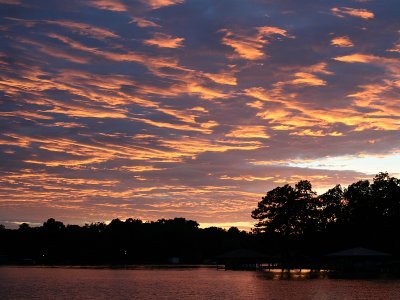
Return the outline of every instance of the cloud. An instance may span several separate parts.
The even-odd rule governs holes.
[[[56,122],[48,126],[53,126],[67,128],[81,128],[86,126],[83,124],[78,123],[74,122]]]
[[[156,171],[165,170],[165,168],[160,168],[153,166],[149,165],[151,166],[123,166],[119,168],[123,170],[128,170],[129,172],[136,173],[148,172],[152,171]]]
[[[144,43],[147,45],[155,46],[161,48],[178,48],[183,46],[183,44],[184,38],[173,37],[173,36],[167,34],[161,33],[155,33],[154,35],[153,33],[153,38],[145,40]]]
[[[221,29],[219,32],[223,33],[222,43],[233,48],[236,53],[242,58],[249,60],[257,60],[261,59],[265,57],[264,46],[269,43],[272,36],[276,35],[285,37],[289,37],[286,30],[276,27],[271,27],[266,26],[262,27],[256,27],[256,34],[242,33],[235,33],[227,29]]]
[[[227,70],[229,71],[224,71],[217,73],[203,73],[203,77],[204,76],[209,79],[216,83],[220,84],[229,85],[237,85],[237,79],[235,75],[235,71],[233,71]]]
[[[67,105],[60,104],[52,108],[43,112],[57,114],[62,114],[74,117],[89,118],[127,118],[126,111],[120,110],[113,110],[115,111],[110,110],[102,109],[76,105],[67,104]]]
[[[230,96],[229,93],[225,93],[222,91],[215,89],[210,88],[206,86],[201,85],[194,82],[190,83],[185,86],[185,90],[190,94],[194,94],[199,95],[202,99],[206,99],[208,100],[216,98],[227,98]]]
[[[256,181],[265,181],[273,179],[275,177],[268,176],[264,177],[248,176],[231,177],[226,175],[224,175],[220,177],[220,179],[225,180],[242,181],[251,181],[249,182]]]
[[[107,10],[117,12],[123,12],[127,11],[128,8],[127,7],[124,3],[118,0],[88,0],[87,4],[98,9],[105,10]]]
[[[323,80],[319,78],[315,75],[310,73],[302,72],[298,72],[294,74],[295,79],[294,79],[290,81],[286,82],[286,84],[300,85],[313,86],[322,86],[326,85],[326,81]]]
[[[163,128],[172,129],[180,131],[188,131],[201,132],[205,134],[211,134],[212,130],[208,129],[211,128],[206,126],[201,126],[202,124],[200,126],[196,126],[185,124],[181,124],[158,121],[142,118],[130,118],[133,120],[141,122],[156,127]]]
[[[348,55],[336,57],[333,59],[335,60],[348,63],[370,63],[380,59],[379,58],[373,55],[359,53],[355,53],[355,54]]]
[[[345,36],[339,36],[341,37],[336,37],[331,40],[331,45],[338,47],[346,48],[350,47],[354,47],[354,45],[352,41],[351,41],[349,37]]]
[[[46,115],[41,113],[29,111],[18,111],[6,112],[2,111],[4,112],[0,112],[0,117],[8,117],[10,118],[15,117],[13,118],[18,117],[22,118],[26,120],[35,120],[39,119],[46,120],[52,120],[53,118],[52,116]]]
[[[333,75],[334,73],[328,70],[328,64],[326,62],[322,62],[308,66],[304,66],[299,69],[304,72],[321,74],[326,75]]]
[[[144,4],[148,5],[150,8],[155,9],[161,8],[167,6],[175,5],[180,4],[185,2],[185,0],[141,0]]]
[[[201,153],[208,152],[226,152],[232,150],[240,150],[245,151],[254,150],[263,146],[260,142],[250,142],[246,141],[230,140],[226,139],[213,141],[211,142],[205,139],[192,139],[190,140],[182,139],[179,140],[175,140],[165,141],[162,144],[172,149],[178,153],[180,152],[185,155],[193,157]]]
[[[19,184],[30,185],[31,187],[35,186],[42,189],[44,185],[46,189],[54,189],[58,185],[62,186],[65,185],[69,186],[90,185],[95,185],[108,187],[110,186],[114,186],[120,181],[114,180],[103,180],[88,178],[73,178],[61,177],[61,176],[43,172],[36,172],[31,169],[26,169],[23,173],[17,172],[9,173],[2,177],[1,182],[7,184]]]
[[[398,35],[393,3],[368,2],[367,10],[337,6],[332,12],[332,4],[323,1],[318,4],[305,1],[254,1],[251,6],[247,1],[226,2],[210,1],[103,1],[70,2],[66,5],[53,1],[34,6],[28,1],[3,1],[1,32],[4,37],[0,46],[1,89],[0,136],[1,175],[0,184],[0,221],[42,223],[48,215],[72,224],[135,217],[147,220],[180,216],[193,219],[205,224],[251,224],[250,212],[268,189],[303,179],[310,179],[319,193],[339,183],[344,184],[373,177],[369,174],[397,161],[381,159],[385,154],[398,153],[400,72],[398,53]],[[334,169],[325,157],[342,163],[342,157],[357,157],[361,155],[376,158],[358,163],[358,159],[348,159],[345,169]],[[16,4],[26,7],[15,9],[4,2]],[[331,18],[320,12],[331,12]]]
[[[108,38],[119,38],[119,36],[113,32],[107,29],[102,28],[88,24],[84,23],[66,20],[59,20],[57,21],[51,20],[47,21],[42,21],[42,23],[52,24],[57,25],[61,27],[70,29],[73,32],[83,35],[92,37],[98,39],[102,40]]]
[[[400,43],[396,44],[395,44],[393,48],[386,50],[389,52],[395,52],[400,53]]]
[[[335,7],[331,9],[331,10],[334,15],[342,18],[346,16],[346,15],[361,18],[366,20],[371,19],[373,19],[375,17],[374,13],[365,9],[359,9],[347,7],[343,7],[337,8],[339,7]]]
[[[322,130],[318,130],[306,129],[302,131],[298,131],[290,133],[290,135],[307,136],[321,137],[328,136],[342,136],[343,134],[339,132],[323,132]]]
[[[242,138],[256,138],[267,139],[271,137],[265,132],[265,128],[264,126],[252,125],[246,125],[242,126],[237,126],[236,128],[226,135],[227,137]]]
[[[143,28],[148,27],[162,27],[155,22],[145,19],[146,18],[134,17],[130,23],[136,23],[138,26]]]
[[[322,75],[333,75],[333,72],[328,70],[328,64],[324,62],[319,63],[308,66],[296,66],[288,69],[292,74],[288,75],[286,80],[277,82],[274,84],[275,88],[273,92],[275,95],[275,97],[281,97],[283,92],[282,87],[290,85],[299,87],[312,86],[324,86],[328,83],[323,79],[319,77]],[[293,77],[290,79],[288,78]]]
[[[281,100],[277,99],[276,98],[276,91],[268,91],[266,90],[262,87],[252,87],[244,90],[245,95],[264,101],[270,102],[274,102],[283,103]]]

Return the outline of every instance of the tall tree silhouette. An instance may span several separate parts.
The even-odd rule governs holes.
[[[303,234],[313,229],[317,223],[318,218],[317,213],[317,203],[316,194],[312,189],[312,184],[308,181],[304,180],[298,182],[294,188],[288,184],[282,187],[278,187],[268,192],[258,204],[257,208],[252,213],[252,217],[259,221],[256,225],[256,231],[261,232],[272,232],[280,234],[284,236]]]
[[[374,206],[377,210],[377,214],[384,224],[384,225],[395,226],[400,226],[400,180],[396,178],[388,176],[388,173],[380,173],[374,177],[373,184],[371,184],[371,195],[375,202]]]
[[[340,185],[336,185],[334,188],[330,189],[326,192],[318,197],[318,201],[319,219],[318,225],[320,230],[324,230],[337,224],[341,224],[348,218],[346,214],[347,212],[346,207],[346,203],[344,199],[344,192]]]

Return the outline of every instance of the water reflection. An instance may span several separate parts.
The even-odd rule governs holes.
[[[284,299],[376,299],[399,299],[400,291],[400,281],[368,280],[335,280],[324,278],[308,280],[306,271],[294,272],[290,275],[277,272],[227,271],[207,268],[185,269],[92,269],[62,268],[21,268],[1,267],[0,272],[0,299]]]

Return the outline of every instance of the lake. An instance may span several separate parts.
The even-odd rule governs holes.
[[[0,267],[0,299],[274,299],[278,300],[313,299],[323,300],[336,299],[340,300],[349,299],[400,299],[400,280],[352,280],[330,279],[304,279],[300,278],[287,280],[272,279],[266,272],[242,271],[225,271],[212,268],[158,269],[145,268],[133,269],[67,268],[23,267]]]

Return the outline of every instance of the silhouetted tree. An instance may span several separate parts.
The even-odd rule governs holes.
[[[367,180],[361,180],[359,181],[348,186],[348,187],[344,192],[344,198],[346,202],[346,218],[343,223],[346,224],[347,230],[354,238],[357,243],[365,245],[368,241],[372,240],[376,234],[378,225],[381,224],[381,220],[376,199],[373,198],[370,182]]]
[[[295,235],[299,235],[314,229],[318,221],[317,210],[317,204],[316,193],[312,189],[311,182],[303,180],[297,183],[294,188],[289,185],[278,187],[268,192],[264,198],[258,203],[258,207],[252,212],[252,217],[259,221],[256,225],[256,231],[261,232],[271,232],[280,234],[284,236]]]
[[[65,228],[65,226],[62,222],[58,221],[57,222],[54,218],[50,218],[45,222],[43,224],[43,228],[50,231],[57,231],[61,230]]]
[[[19,230],[24,231],[26,231],[30,229],[30,225],[26,223],[23,223],[19,225]]]
[[[336,185],[334,188],[330,189],[326,192],[318,197],[319,222],[319,229],[324,230],[347,219],[346,212],[346,204],[344,200],[344,194],[343,190],[340,185]]]
[[[103,222],[95,222],[97,223],[85,224],[85,228],[92,232],[100,233],[104,231],[107,227],[107,225]]]
[[[371,196],[374,201],[374,206],[377,210],[377,213],[380,219],[388,225],[400,225],[400,180],[396,178],[388,176],[388,173],[380,173],[375,176],[373,180],[373,184],[370,186],[371,190]]]

